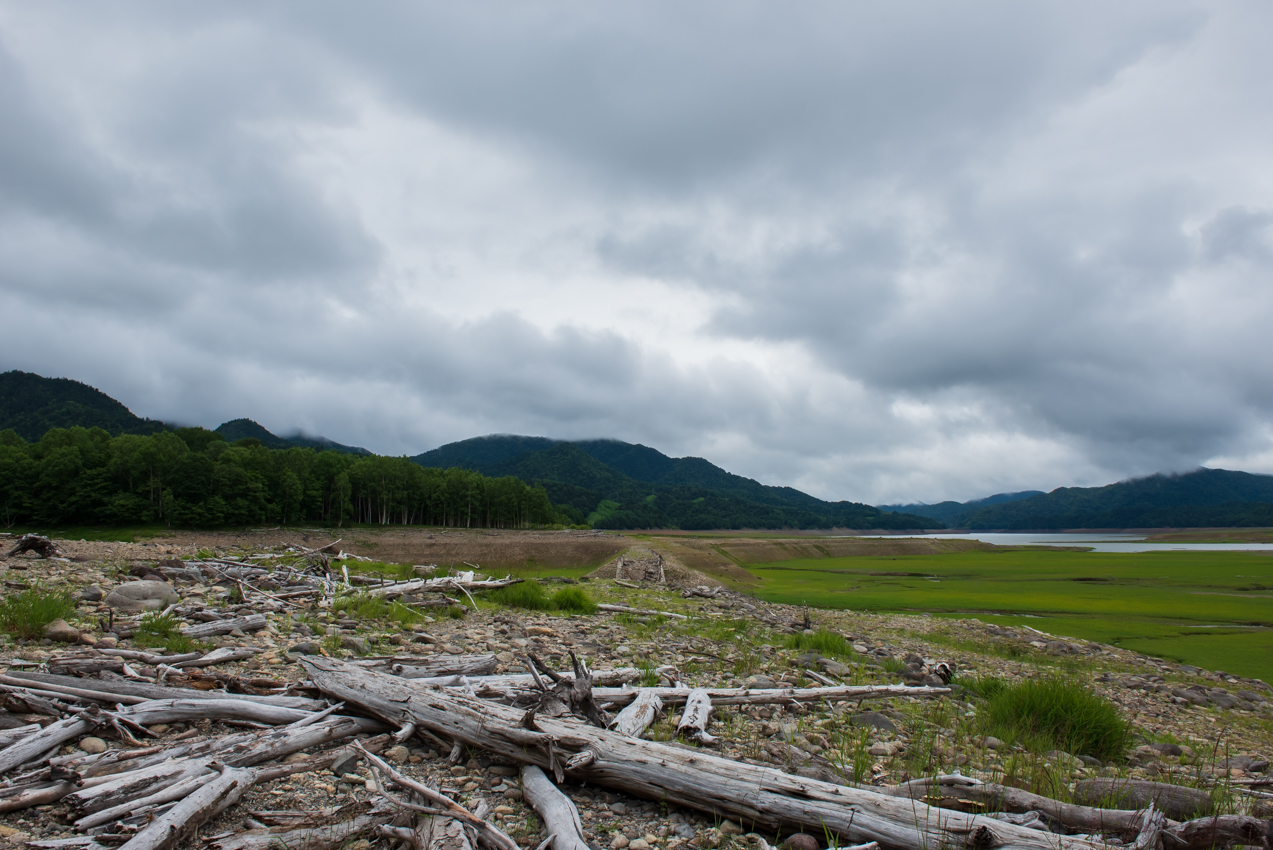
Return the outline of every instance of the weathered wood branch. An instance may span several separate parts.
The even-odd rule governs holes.
[[[332,659],[302,658],[316,687],[334,697],[357,705],[398,726],[410,721],[434,734],[554,772],[572,764],[574,777],[639,796],[739,819],[744,825],[793,826],[833,833],[840,839],[858,843],[877,840],[883,847],[907,850],[938,846],[996,847],[1005,850],[1097,850],[1097,845],[1087,840],[1043,833],[988,818],[938,809],[913,801],[791,775],[772,768],[721,758],[704,751],[645,741],[560,719],[539,718],[535,730],[522,727],[523,712],[444,691],[415,688],[410,681],[363,670]]]
[[[324,701],[300,697],[245,694],[229,695],[222,692],[154,685],[142,682],[118,680],[84,679],[40,673],[15,671],[0,677],[0,683],[29,687],[34,686],[105,702],[138,703],[154,699],[217,699],[229,697],[246,701],[312,711],[322,710],[327,706]]]
[[[237,629],[245,633],[262,630],[267,624],[266,615],[257,613],[228,620],[222,620],[185,626],[180,629],[181,634],[194,639],[199,639],[227,634]]]
[[[470,812],[449,798],[423,784],[402,775],[385,762],[356,743],[355,747],[359,749],[375,771],[387,777],[395,784],[420,796],[444,811],[448,815],[471,827],[492,846],[504,850],[520,850],[519,845],[492,824]]]
[[[540,816],[552,838],[551,845],[554,850],[590,850],[584,838],[582,826],[578,811],[573,802],[552,784],[548,777],[537,767],[529,765],[522,768],[522,787],[524,798]]]
[[[825,701],[830,702],[898,697],[930,698],[950,695],[950,688],[912,687],[900,685],[872,685],[867,686],[843,686],[812,688],[749,689],[745,688],[710,688],[702,689],[714,705],[751,705]],[[598,702],[622,705],[635,699],[640,690],[631,688],[594,688],[593,693]],[[661,688],[639,689],[652,691],[667,705],[683,704],[691,694],[689,689]]]
[[[122,846],[121,850],[167,850],[189,847],[194,834],[200,825],[235,803],[256,781],[251,770],[227,768],[186,797],[174,807],[153,822]]]
[[[710,721],[710,717],[713,709],[710,697],[705,689],[694,689],[689,692],[677,731],[678,734],[705,745],[715,745],[719,740],[707,732],[707,727]]]
[[[1113,778],[1084,779],[1075,784],[1074,798],[1077,802],[1089,805],[1110,804],[1128,808],[1140,809],[1152,804],[1172,820],[1183,821],[1210,814],[1214,811],[1215,802],[1207,791],[1185,786],[1141,780]]]
[[[385,817],[384,813],[368,813],[345,821],[319,826],[280,830],[256,830],[238,833],[228,837],[215,840],[209,845],[210,850],[295,850],[335,850],[346,845],[350,841],[371,831],[384,823]]]
[[[603,604],[598,604],[598,610],[613,613],[624,613],[648,616],[660,616],[683,620],[688,619],[687,615],[671,612],[646,609],[639,609],[621,605]]]
[[[655,689],[643,688],[637,692],[637,697],[624,708],[615,718],[610,727],[618,733],[639,738],[647,728],[654,722],[662,708],[662,702]]]

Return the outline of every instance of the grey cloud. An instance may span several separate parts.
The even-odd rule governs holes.
[[[88,380],[147,414],[209,424],[246,414],[279,431],[296,427],[382,451],[410,453],[492,430],[629,439],[830,497],[872,500],[960,498],[1193,466],[1211,456],[1266,452],[1273,388],[1262,345],[1273,302],[1260,288],[1273,268],[1268,189],[1231,174],[1269,166],[1259,153],[1230,168],[1224,152],[1260,134],[1225,117],[1267,114],[1259,56],[1225,32],[1259,30],[1259,8],[1152,2],[1097,7],[999,2],[976,6],[713,3],[478,5],[396,3],[360,9],[337,3],[163,7],[123,2],[92,7],[9,5],[0,27],[0,310],[28,320],[0,341],[3,366]],[[1218,119],[1202,151],[1176,136],[1173,72],[1197,83],[1254,81],[1206,104]],[[410,193],[416,173],[449,162],[432,144],[500,156],[520,182],[474,170]],[[398,132],[366,120],[374,112],[439,131],[425,140],[334,150],[340,134]],[[372,192],[327,162],[385,151],[389,176]],[[631,291],[688,312],[705,302],[703,325],[618,306]],[[443,224],[399,224],[418,205]],[[568,298],[553,285],[570,274],[583,280]],[[1140,109],[1145,127],[1118,121]]]

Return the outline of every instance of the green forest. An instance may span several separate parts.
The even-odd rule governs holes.
[[[150,435],[124,434],[113,437],[103,428],[74,427],[49,429],[38,441],[28,442],[12,429],[0,431],[0,526],[124,525],[141,523],[204,528],[309,522],[339,525],[345,522],[503,528],[539,527],[570,521],[554,508],[545,489],[510,476],[492,477],[461,469],[428,469],[404,457],[363,456],[304,448],[269,449],[252,437],[228,443],[222,434],[200,428],[179,428]]]

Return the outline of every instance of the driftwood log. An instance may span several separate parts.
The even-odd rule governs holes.
[[[711,699],[706,690],[702,689],[696,689],[689,691],[681,718],[677,728],[677,734],[705,745],[713,745],[717,743],[718,739],[707,732],[707,727],[713,710]]]
[[[553,785],[546,775],[537,766],[525,765],[521,773],[524,798],[540,816],[551,839],[552,850],[590,850],[584,837],[579,813],[573,802]]]
[[[1078,781],[1075,786],[1074,799],[1080,804],[1117,806],[1121,808],[1141,809],[1152,803],[1159,810],[1173,820],[1182,821],[1213,814],[1216,802],[1206,790],[1143,780],[1112,778],[1096,778]]]
[[[164,686],[135,681],[89,679],[30,672],[14,671],[0,677],[0,684],[5,684],[46,689],[106,702],[138,703],[154,699],[223,699],[228,695],[222,692]],[[233,694],[233,699],[311,711],[321,710],[327,706],[324,701],[291,696]]]
[[[654,721],[662,709],[662,702],[655,689],[646,688],[639,690],[635,699],[626,706],[615,718],[611,726],[617,733],[633,737],[640,737]]]
[[[61,551],[49,538],[33,534],[27,534],[18,539],[16,544],[3,556],[7,558],[30,551],[34,551],[42,558],[64,557]]]
[[[246,616],[227,620],[222,620],[185,626],[180,629],[181,634],[191,638],[198,639],[227,634],[237,629],[245,633],[262,630],[267,624],[267,617],[263,614],[251,614]]]
[[[1093,850],[1101,845],[1080,838],[1052,835],[981,816],[944,810],[870,791],[792,776],[778,770],[714,756],[700,750],[638,740],[617,733],[559,719],[534,720],[512,708],[476,700],[445,691],[414,687],[409,681],[369,671],[331,659],[308,657],[301,659],[316,687],[335,698],[358,705],[395,726],[414,724],[432,734],[546,769],[559,777],[569,776],[652,800],[658,800],[740,820],[746,827],[796,826],[857,844],[876,840],[884,847],[900,850],[944,846],[994,847],[1015,850]]]

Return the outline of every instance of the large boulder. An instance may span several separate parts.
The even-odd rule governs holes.
[[[162,610],[170,605],[180,601],[180,597],[170,584],[161,581],[144,580],[125,583],[115,589],[105,597],[105,603],[115,609],[128,613]]]

